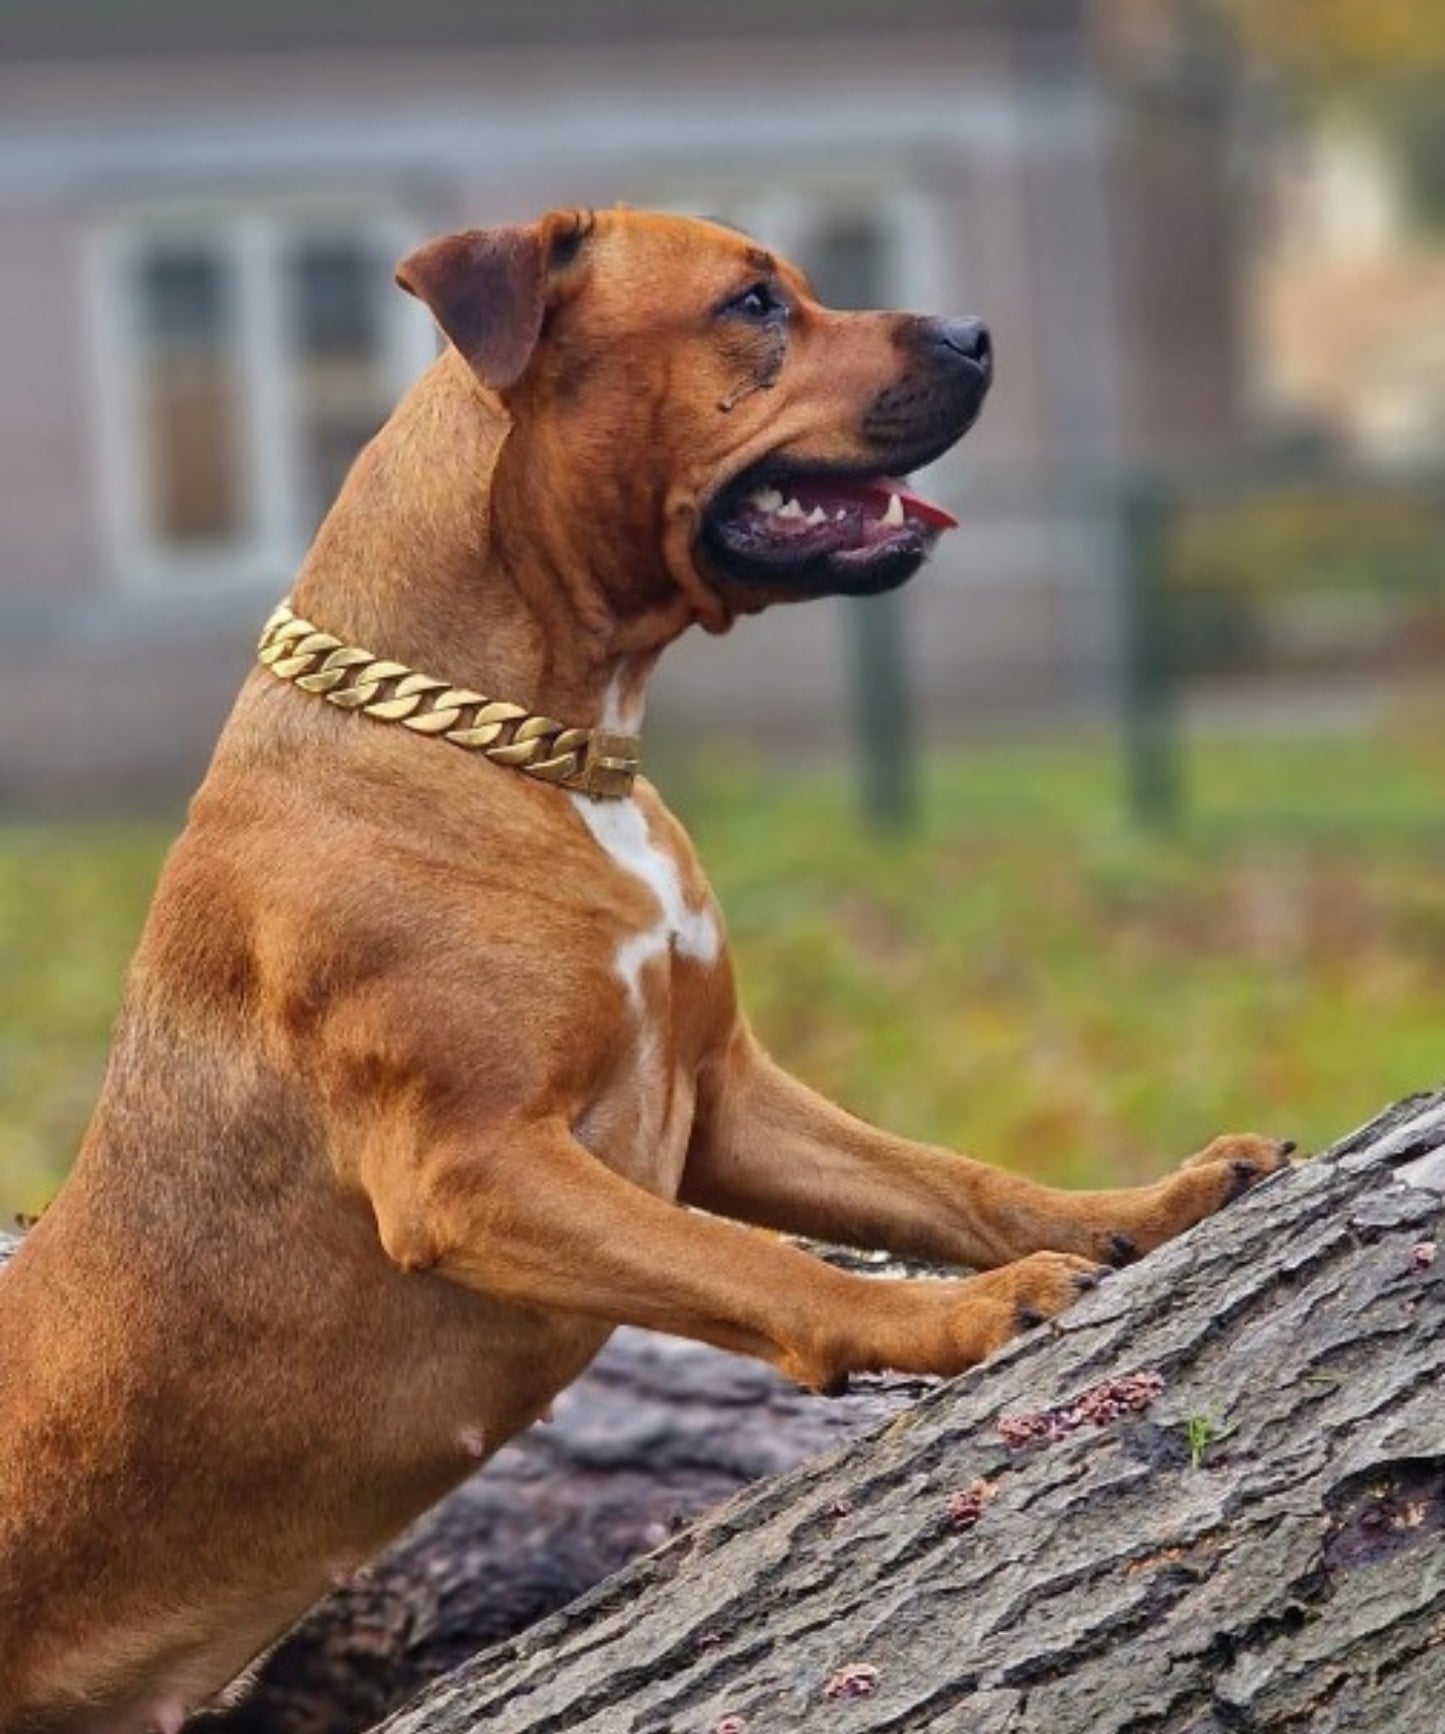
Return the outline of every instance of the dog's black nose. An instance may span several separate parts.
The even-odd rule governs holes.
[[[987,326],[976,318],[962,317],[950,319],[931,319],[924,322],[928,338],[940,347],[951,351],[973,364],[986,378],[992,375],[993,363],[993,347]]]

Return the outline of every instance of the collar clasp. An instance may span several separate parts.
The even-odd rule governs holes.
[[[593,799],[624,798],[631,794],[634,780],[640,769],[639,743],[634,737],[593,728],[588,741],[581,776],[581,789]]]

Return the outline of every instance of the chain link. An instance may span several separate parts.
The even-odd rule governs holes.
[[[437,737],[539,780],[602,798],[622,798],[630,794],[640,761],[639,739],[598,729],[573,728],[517,705],[449,684],[349,644],[299,617],[284,602],[268,618],[257,646],[258,659],[272,674],[342,709],[355,710],[380,721],[397,723],[419,734]]]

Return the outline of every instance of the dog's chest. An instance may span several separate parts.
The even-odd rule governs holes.
[[[708,993],[709,978],[722,953],[721,927],[712,897],[697,868],[649,818],[635,799],[597,803],[578,797],[576,807],[611,871],[621,876],[633,894],[628,900],[635,917],[605,924],[609,971],[623,990],[622,1016],[612,1036],[619,1050],[613,1085],[587,1112],[576,1130],[583,1141],[635,1181],[663,1193],[675,1191],[691,1126],[696,1063],[697,1002]]]

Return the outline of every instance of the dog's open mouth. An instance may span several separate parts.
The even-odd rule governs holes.
[[[958,522],[947,511],[913,491],[905,481],[884,476],[821,472],[761,474],[755,470],[728,488],[705,518],[704,537],[709,551],[728,576],[752,582],[784,583],[806,594],[838,591],[868,595],[895,587],[914,573],[931,551],[940,533]]]

